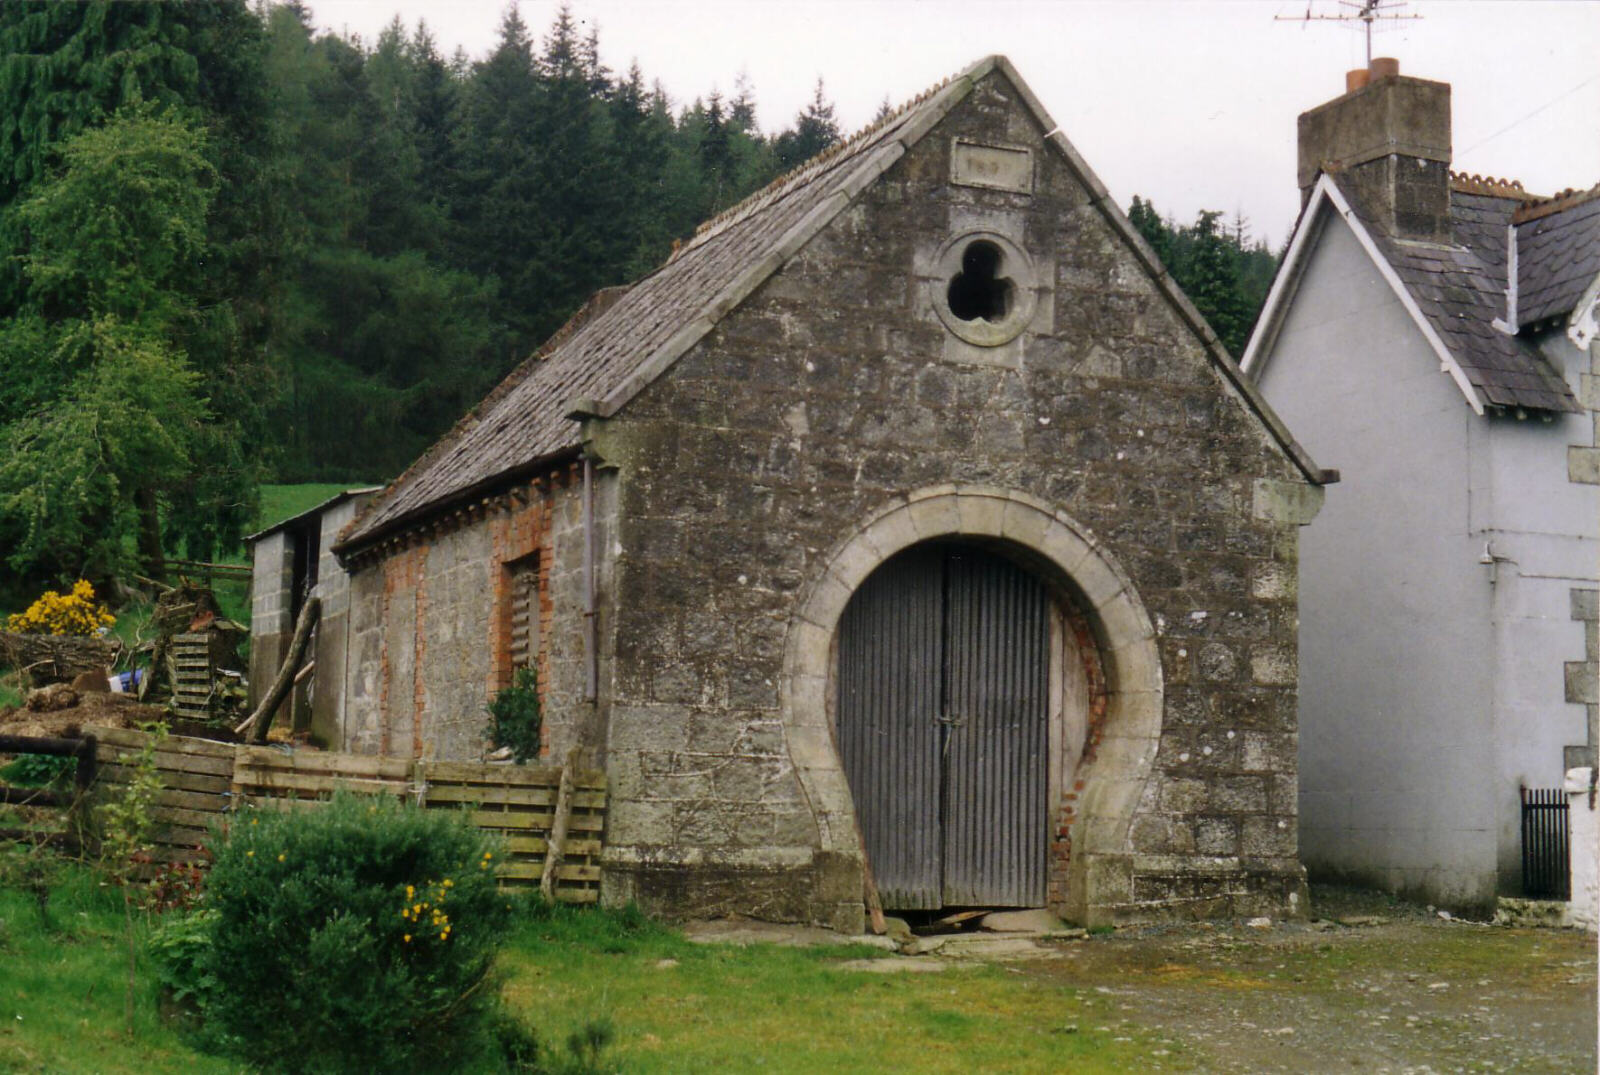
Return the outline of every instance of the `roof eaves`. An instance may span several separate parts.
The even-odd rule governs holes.
[[[1600,334],[1600,274],[1590,283],[1574,307],[1568,320],[1566,334],[1569,340],[1581,350],[1587,350]]]
[[[1262,368],[1276,343],[1284,318],[1298,291],[1313,250],[1331,212],[1332,203],[1318,183],[1300,214],[1287,251],[1272,284],[1240,364],[1241,368],[1252,380],[1259,381]]]
[[[375,545],[394,534],[407,529],[427,519],[444,514],[468,502],[497,492],[516,484],[519,480],[552,470],[577,456],[581,450],[576,447],[567,447],[493,474],[484,479],[394,517],[358,534],[348,526],[330,547],[331,551],[343,559],[358,551]]]

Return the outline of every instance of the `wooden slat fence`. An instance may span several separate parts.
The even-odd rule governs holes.
[[[417,766],[426,807],[470,807],[474,822],[482,829],[499,833],[507,843],[510,859],[498,874],[507,884],[540,885],[550,849],[550,836],[557,827],[562,768],[419,761]],[[564,839],[559,850],[554,881],[554,895],[566,902],[596,902],[599,896],[600,860],[606,801],[604,772],[574,769]]]
[[[211,827],[225,819],[232,803],[231,788],[235,749],[234,745],[189,737],[165,736],[155,743],[154,762],[162,785],[151,811],[154,824],[150,857],[154,871],[168,864],[193,862],[205,857],[202,848],[209,840]],[[98,727],[86,730],[97,740],[97,795],[112,795],[129,780],[135,765],[152,736],[135,730]]]
[[[237,803],[277,809],[291,809],[329,800],[336,790],[363,793],[389,793],[401,798],[411,792],[411,775],[414,764],[410,759],[303,751],[286,752],[267,746],[241,746],[236,748],[232,791]]]
[[[592,903],[598,900],[606,804],[605,773],[576,767],[437,762],[222,743],[169,735],[158,744],[155,759],[164,788],[158,799],[156,863],[192,861],[213,824],[225,824],[236,810],[248,806],[270,809],[315,809],[337,790],[408,797],[426,807],[467,809],[478,827],[502,835],[509,852],[496,873],[505,886],[540,886],[547,862],[554,867],[553,883],[545,891],[563,902]],[[93,728],[99,740],[99,781],[107,793],[125,781],[148,736],[139,731]],[[565,834],[552,855],[551,833]],[[570,790],[561,803],[564,770]]]
[[[26,737],[0,734],[0,754],[37,755],[66,758],[74,760],[74,781],[71,791],[32,787],[15,787],[0,783],[0,839],[47,845],[74,853],[82,850],[83,826],[95,777],[96,745],[93,738]],[[41,824],[37,814],[56,811],[50,823]],[[6,810],[7,805],[30,809]]]

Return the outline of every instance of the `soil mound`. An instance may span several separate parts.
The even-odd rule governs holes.
[[[74,704],[48,711],[37,711],[24,707],[0,710],[0,734],[20,736],[77,737],[85,726],[98,725],[116,728],[134,728],[141,724],[162,720],[166,712],[159,706],[141,704],[131,695],[90,692],[78,694]]]

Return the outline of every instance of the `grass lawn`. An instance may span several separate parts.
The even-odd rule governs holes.
[[[613,1053],[624,1071],[659,1073],[709,1072],[877,1073],[899,1071],[967,1073],[981,1071],[1077,1073],[1192,1070],[1192,1062],[1177,1044],[1124,1022],[1113,998],[1092,990],[1038,980],[1002,964],[956,964],[936,973],[883,973],[848,968],[849,962],[884,957],[877,948],[702,945],[648,922],[592,912],[564,912],[525,928],[503,963],[509,974],[506,997],[548,1040],[559,1041],[587,1020],[609,1016],[617,1033]]]
[[[101,888],[94,873],[73,868],[55,889],[50,904],[50,926],[41,922],[33,897],[14,888],[0,888],[0,1068],[0,1072],[96,1073],[138,1075],[169,1072],[193,1075],[239,1071],[237,1065],[193,1052],[158,1016],[149,977],[143,974],[136,993],[133,1036],[123,1033],[127,962],[120,894],[113,888]]]
[[[703,946],[637,915],[562,909],[527,923],[502,958],[506,998],[553,1046],[592,1018],[609,1018],[616,1035],[609,1057],[623,1072],[1041,1072],[1065,1069],[1081,1073],[1191,1069],[1179,1047],[1122,1021],[1112,998],[1090,990],[1046,983],[999,965],[953,967],[938,973],[882,974],[841,968],[845,961],[880,957],[876,949]],[[133,1037],[122,1034],[126,960],[119,896],[87,871],[71,870],[52,898],[53,927],[41,925],[32,898],[17,889],[0,889],[0,1072],[204,1074],[237,1070],[230,1062],[196,1052],[158,1017],[147,968],[141,974]]]

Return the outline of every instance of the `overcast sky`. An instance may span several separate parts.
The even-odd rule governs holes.
[[[1057,122],[1124,207],[1136,192],[1187,223],[1200,208],[1242,212],[1274,246],[1285,238],[1297,213],[1295,115],[1343,92],[1344,71],[1365,64],[1365,38],[1355,24],[1285,22],[1273,18],[1349,11],[1334,0],[571,0],[575,18],[599,28],[602,61],[622,71],[634,60],[680,104],[717,88],[729,94],[741,70],[751,79],[763,128],[780,129],[805,104],[819,75],[847,133],[865,125],[886,96],[896,105],[992,51],[1008,55]],[[1455,169],[1517,179],[1539,194],[1600,182],[1600,3],[1595,0],[1417,0],[1390,10],[1423,18],[1382,24],[1373,53],[1398,57],[1404,73],[1453,84]],[[359,34],[369,43],[396,13],[409,25],[425,18],[446,53],[461,45],[476,60],[493,48],[505,0],[308,0],[320,28]],[[521,0],[521,16],[542,36],[557,7],[557,0]]]

